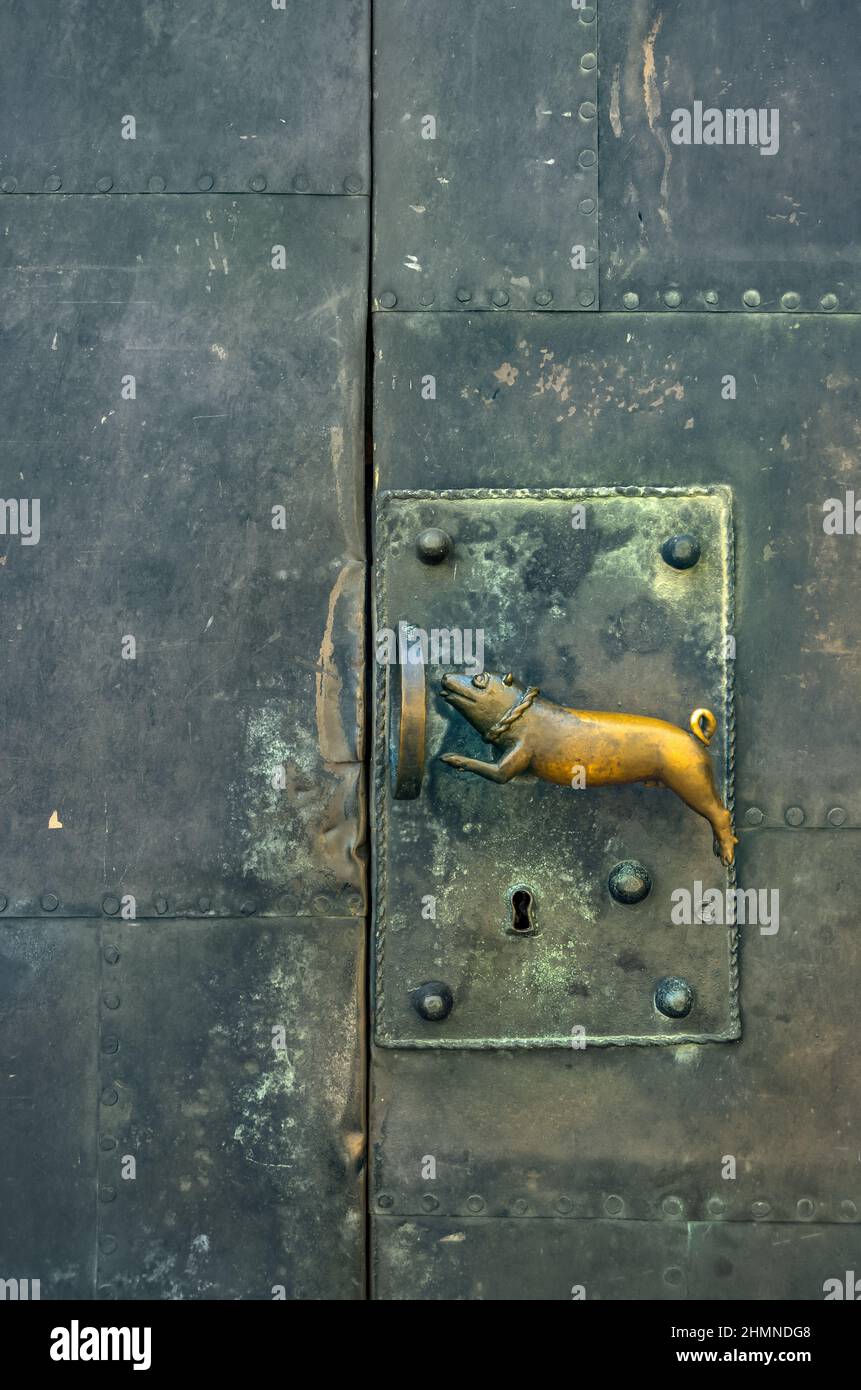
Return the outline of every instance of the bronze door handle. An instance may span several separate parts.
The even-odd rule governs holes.
[[[393,702],[394,796],[397,800],[416,799],[420,794],[424,771],[426,742],[427,694],[426,668],[423,661],[415,663],[407,659],[398,662],[397,669],[399,673],[394,679],[397,696]],[[409,629],[409,624],[398,624],[398,631]]]

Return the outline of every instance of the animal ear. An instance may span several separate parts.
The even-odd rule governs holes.
[[[510,687],[513,683],[513,673],[509,672],[503,678],[503,684]]]

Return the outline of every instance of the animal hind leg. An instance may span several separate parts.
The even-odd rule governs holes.
[[[731,815],[720,799],[714,781],[711,764],[706,754],[702,762],[683,769],[665,769],[663,776],[664,783],[690,807],[708,821],[712,827],[716,843],[716,849],[724,866],[733,864],[735,847],[737,840],[733,833]]]

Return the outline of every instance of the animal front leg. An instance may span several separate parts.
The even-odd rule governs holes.
[[[458,769],[470,771],[496,783],[504,784],[526,769],[529,763],[529,754],[523,745],[516,745],[496,764],[454,754],[443,755],[441,760]]]

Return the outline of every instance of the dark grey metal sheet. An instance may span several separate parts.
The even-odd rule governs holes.
[[[38,1280],[40,1299],[88,1299],[93,1297],[95,1196],[97,1167],[94,1134],[98,1101],[98,1038],[96,1021],[99,976],[98,935],[96,925],[70,921],[3,923],[0,933],[0,1276],[5,1279]]]
[[[650,1223],[574,1222],[563,1220],[410,1219],[378,1217],[375,1222],[375,1295],[382,1300],[510,1301],[709,1300],[823,1300],[827,1280],[847,1280],[846,1270],[858,1269],[857,1232],[818,1226],[717,1226],[699,1222],[664,1228]],[[809,1344],[801,1337],[791,1347],[802,1350]],[[783,1320],[803,1326],[803,1316]]]
[[[396,665],[378,667],[376,1040],[392,1047],[573,1047],[577,1038],[589,1044],[662,1044],[735,1039],[738,1034],[736,935],[731,929],[688,935],[682,947],[670,919],[669,887],[693,882],[722,891],[734,881],[712,853],[712,829],[670,792],[637,786],[574,790],[523,776],[502,787],[456,773],[439,760],[443,751],[485,756],[479,736],[440,699],[442,667],[429,651],[426,773],[419,798],[399,801],[393,794],[387,715],[400,674]],[[723,798],[727,799],[728,733],[733,727],[731,676],[725,637],[732,628],[732,503],[727,489],[580,489],[390,493],[381,497],[377,526],[378,628],[394,630],[403,614],[427,633],[454,630],[481,633],[484,669],[514,676],[565,706],[659,716],[685,728],[695,707],[715,710],[720,734],[713,740],[712,767]],[[614,902],[607,881],[616,863],[641,860],[652,874],[652,892],[636,906]],[[666,1019],[654,1005],[655,985],[667,975],[684,976],[695,992],[694,1008],[686,1018]],[[443,980],[454,994],[454,1009],[446,1020],[427,1022],[414,1009],[413,991],[426,980]],[[704,549],[697,567],[684,573],[670,569],[659,554],[662,539],[693,532]],[[452,562],[429,567],[416,556],[415,539],[428,527],[439,527],[454,539]],[[510,893],[519,884],[532,894],[537,931],[519,937],[511,931]],[[427,894],[433,895],[433,918],[421,910]],[[580,508],[584,529],[572,530],[572,516]]]
[[[725,0],[710,6],[678,0],[636,0],[602,5],[600,43],[601,235],[601,300],[603,307],[741,312],[855,312],[861,305],[861,260],[856,232],[858,219],[857,178],[861,147],[854,103],[861,50],[861,28],[856,0],[755,0]],[[778,143],[775,153],[762,155],[758,144],[676,144],[672,133],[684,134],[678,111],[690,112],[692,138],[698,101],[704,111],[752,111],[772,148],[776,110]]]
[[[594,309],[598,308],[597,209],[598,186],[597,95],[597,22],[594,4],[577,9],[558,0],[538,0],[501,6],[489,0],[437,0],[428,6],[404,0],[378,0],[374,7],[375,81],[374,129],[376,198],[374,291],[376,308],[452,310],[506,308]]]
[[[476,1197],[488,1216],[548,1217],[562,1210],[570,1217],[678,1223],[697,1221],[849,1223],[857,1233],[861,1206],[861,1175],[856,1138],[859,1092],[854,1045],[856,925],[861,878],[859,831],[744,831],[739,849],[740,884],[779,893],[779,931],[765,936],[757,926],[740,927],[743,1040],[731,1046],[573,1050],[565,1053],[376,1051],[374,1087],[377,1153],[373,1195],[377,1210],[412,1219],[433,1199],[439,1215],[469,1217]],[[689,935],[716,931],[715,926],[676,927],[680,951]],[[435,1179],[422,1176],[427,1156],[435,1159]]]
[[[354,1299],[362,1296],[364,1284],[363,958],[361,923],[277,919],[266,923],[102,924],[103,974],[99,1181],[98,1296],[125,1299]],[[117,1039],[117,1051],[104,1051],[109,1038]]]
[[[799,807],[806,825],[832,831],[829,812],[845,825],[861,825],[861,733],[856,711],[861,678],[861,600],[857,535],[825,535],[823,506],[852,492],[856,464],[861,346],[855,317],[714,316],[695,325],[663,315],[600,314],[585,319],[560,316],[377,315],[376,458],[380,488],[730,485],[733,491],[736,538],[736,703],[738,726],[736,801],[740,824],[784,825],[787,812]],[[735,378],[736,400],[722,398],[725,375]],[[422,378],[434,376],[436,399],[423,398]]]
[[[366,199],[165,197],[15,197],[4,206],[1,270],[0,406],[7,463],[4,491],[41,500],[40,543],[4,536],[0,628],[6,660],[1,712],[7,739],[0,813],[6,912],[117,913],[122,895],[135,896],[138,916],[268,911],[336,917],[362,912],[359,734],[363,602],[362,411],[366,257]],[[273,247],[286,248],[286,270],[273,269]],[[137,640],[135,660],[122,659],[124,636]],[[135,376],[135,399],[123,399],[124,379]],[[272,528],[275,507],[284,507],[283,529]]]
[[[337,194],[369,192],[369,0],[317,0],[313,5],[267,0],[236,4],[229,0],[150,0],[145,4],[97,0],[14,0],[1,7],[0,38],[6,68],[0,98],[0,186],[4,191],[129,192],[263,191]]]

